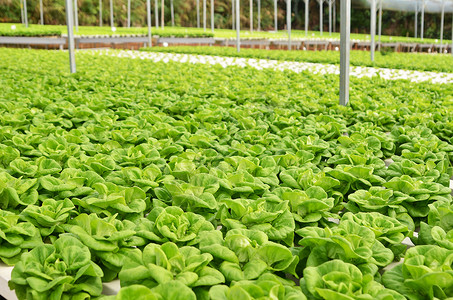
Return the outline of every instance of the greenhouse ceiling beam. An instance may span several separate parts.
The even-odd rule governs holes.
[[[287,5],[287,22],[288,40],[288,51],[292,50],[291,49],[291,0],[288,0],[286,1]]]
[[[65,0],[66,10],[66,19],[68,35],[68,48],[69,58],[70,72],[75,74],[76,70],[76,65],[74,51],[74,36],[73,27],[74,23],[73,16],[74,18],[73,5],[73,1],[71,0]]]
[[[339,104],[346,106],[349,101],[349,72],[350,50],[350,27],[351,5],[351,0],[340,0],[340,9],[341,13],[340,18],[340,93],[339,91],[340,97]]]

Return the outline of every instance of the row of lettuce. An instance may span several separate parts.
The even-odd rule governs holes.
[[[2,54],[0,83],[0,260],[14,267],[10,284],[20,299],[87,299],[101,297],[102,283],[119,278],[122,288],[119,294],[104,299],[268,299],[444,299],[453,294],[453,205],[449,186],[453,171],[453,118],[449,88],[443,85],[413,84],[408,82],[352,79],[352,106],[342,107],[336,105],[335,77],[309,74],[285,74],[273,71],[171,63],[165,64],[117,58],[78,56],[79,72],[75,75],[66,74],[66,54],[1,49]],[[417,246],[408,249],[403,240],[410,237]],[[405,262],[388,270],[384,269],[402,258]],[[389,157],[394,162],[386,167]]]
[[[255,59],[264,59],[315,63],[330,64],[340,64],[340,55],[339,51],[296,51],[276,50],[242,49],[238,53],[235,48],[223,47],[202,47],[174,46],[172,47],[162,47],[142,48],[141,51],[154,52],[171,53],[220,56],[229,57],[237,57]],[[374,62],[371,61],[369,52],[356,50],[358,51],[351,51],[350,62],[351,66],[361,66],[400,69],[426,71],[444,72],[453,73],[453,57],[449,55],[430,55],[419,53],[376,52]]]

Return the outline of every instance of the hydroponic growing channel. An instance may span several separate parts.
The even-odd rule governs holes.
[[[77,52],[78,73],[68,74],[66,52],[0,49],[0,105],[0,260],[13,267],[9,284],[19,299],[276,299],[443,299],[453,296],[453,244],[451,180],[453,173],[453,97],[451,84],[351,77],[350,106],[338,106],[338,77],[334,74],[318,74],[201,63],[145,60]],[[103,295],[113,283],[122,286],[117,295]]]

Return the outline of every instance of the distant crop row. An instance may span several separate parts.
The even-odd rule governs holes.
[[[104,299],[235,299],[444,299],[453,294],[453,231],[451,219],[453,212],[450,178],[453,174],[453,102],[449,86],[395,81],[351,79],[351,106],[338,106],[338,76],[288,73],[242,68],[170,63],[162,63],[98,56],[78,55],[78,74],[68,75],[66,53],[1,49],[0,76],[0,259],[14,267],[10,284],[20,299],[94,299],[101,296],[102,282],[119,278],[122,288],[119,294]],[[387,271],[383,268],[403,257],[405,262]],[[403,240],[411,237],[416,246],[408,250]],[[387,167],[384,161],[390,157],[394,162]]]

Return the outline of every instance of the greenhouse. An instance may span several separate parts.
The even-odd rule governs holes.
[[[453,299],[453,0],[139,0],[0,0],[0,299],[84,299],[115,300],[138,299],[184,300],[345,299]]]

